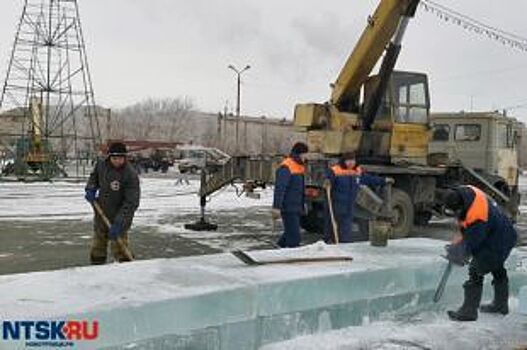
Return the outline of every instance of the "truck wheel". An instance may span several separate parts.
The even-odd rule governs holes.
[[[395,188],[392,194],[392,207],[394,227],[393,228],[393,238],[401,238],[408,237],[412,229],[414,221],[414,207],[410,197],[407,193],[399,189]]]

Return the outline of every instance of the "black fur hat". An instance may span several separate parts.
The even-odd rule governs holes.
[[[108,151],[108,156],[126,156],[127,154],[126,144],[119,142],[115,142],[110,145]]]

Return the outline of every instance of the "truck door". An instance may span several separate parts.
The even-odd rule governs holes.
[[[493,174],[497,174],[506,181],[510,188],[514,188],[517,184],[518,168],[518,157],[516,144],[516,139],[513,133],[513,127],[512,123],[504,121],[498,121],[496,128],[496,148],[497,152],[494,154],[495,160],[494,164],[496,165]]]
[[[488,152],[490,151],[490,147],[488,139],[488,122],[472,121],[467,120],[454,124],[454,139],[455,147],[453,151],[453,158],[456,159],[462,160],[463,164],[478,171],[485,171],[489,165],[488,162]]]

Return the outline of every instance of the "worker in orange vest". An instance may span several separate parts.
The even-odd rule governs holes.
[[[273,220],[282,219],[284,231],[277,243],[280,247],[298,247],[301,241],[300,232],[300,218],[305,212],[304,178],[305,172],[305,156],[308,151],[306,143],[298,142],[292,148],[289,156],[285,158],[277,170],[274,191],[272,214]]]
[[[448,315],[452,320],[463,321],[475,321],[478,316],[478,309],[481,300],[484,276],[489,273],[493,275],[494,299],[490,304],[484,305],[479,309],[483,312],[506,314],[509,312],[508,305],[509,289],[507,271],[503,265],[517,241],[517,233],[511,221],[492,199],[488,198],[484,192],[475,186],[461,186],[447,192],[445,198],[445,206],[454,212],[459,224],[461,235],[451,244],[446,246],[448,261],[463,267],[471,258],[469,265],[469,278],[464,284],[464,303],[457,311],[448,311]]]
[[[338,230],[338,237],[339,243],[345,243],[363,240],[366,240],[361,237],[352,235],[352,227],[354,207],[356,198],[360,185],[372,186],[382,186],[388,181],[394,183],[392,179],[386,179],[373,175],[368,174],[356,163],[356,156],[354,152],[349,152],[344,154],[339,158],[338,163],[330,167],[326,174],[326,179],[324,183],[324,188],[331,191],[331,196],[334,218],[337,224]],[[331,221],[331,214],[328,203],[326,201],[325,231],[324,238],[326,242],[334,243],[335,238]]]

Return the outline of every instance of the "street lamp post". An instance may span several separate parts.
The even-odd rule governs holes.
[[[249,64],[244,68],[240,70],[235,67],[235,66],[231,64],[227,67],[232,70],[236,73],[237,77],[237,94],[236,115],[236,153],[239,153],[239,127],[240,115],[241,85],[241,74],[251,68]]]

